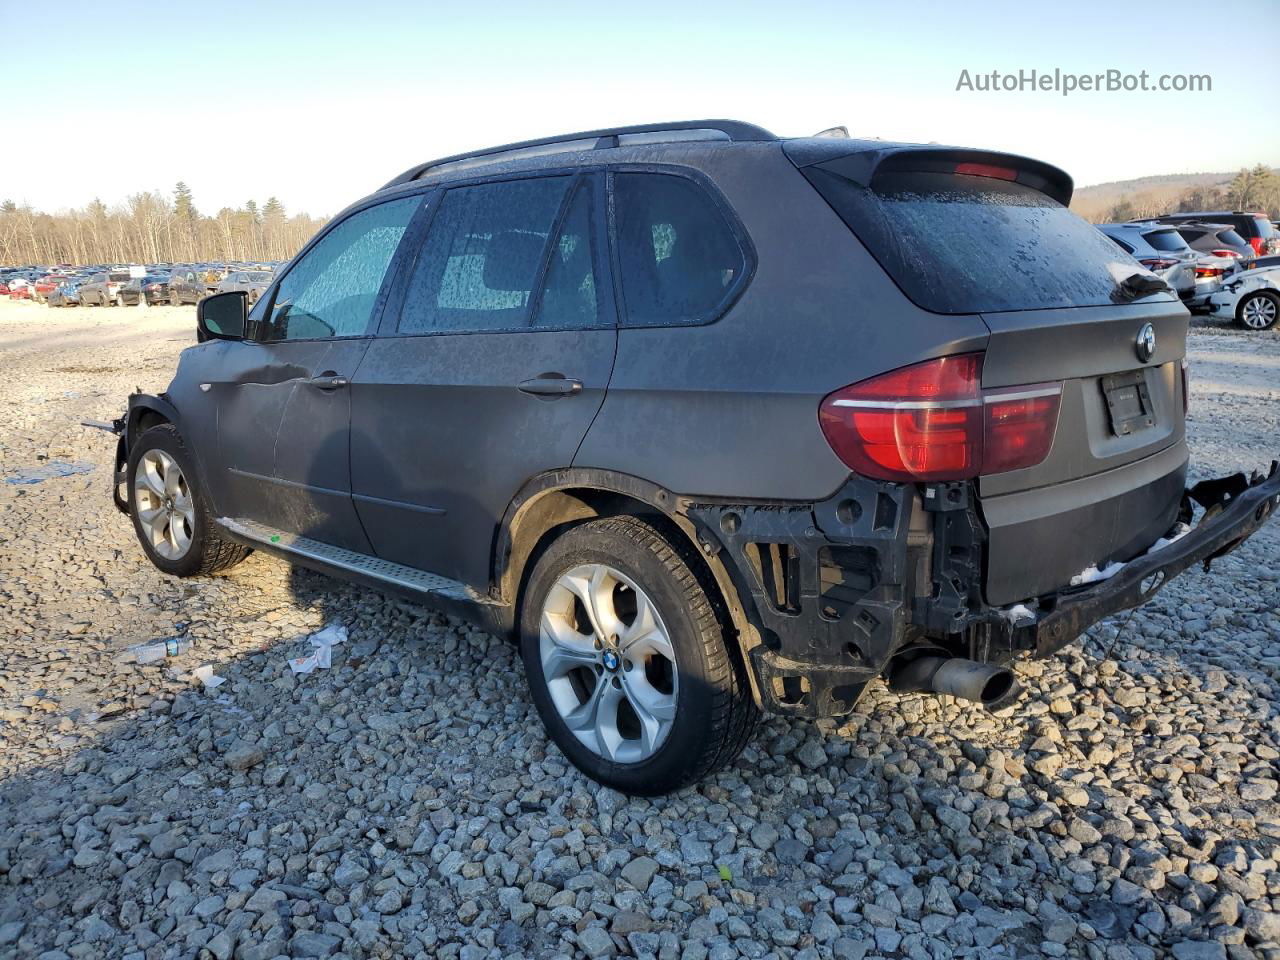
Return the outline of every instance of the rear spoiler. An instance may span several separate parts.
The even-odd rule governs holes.
[[[889,143],[878,141],[835,140],[809,138],[783,141],[784,152],[797,168],[816,167],[848,179],[864,187],[869,187],[878,175],[895,172],[955,172],[957,165],[999,168],[1010,171],[1015,175],[1003,177],[1036,189],[1065,206],[1070,204],[1074,187],[1072,179],[1065,171],[1044,162],[1008,153],[947,146]]]

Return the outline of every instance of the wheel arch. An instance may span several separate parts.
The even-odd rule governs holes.
[[[513,613],[513,622],[518,625],[523,590],[539,552],[565,530],[586,520],[611,516],[632,515],[649,521],[682,552],[734,632],[729,646],[740,656],[751,684],[753,697],[760,704],[756,675],[750,667],[749,650],[762,641],[755,621],[721,556],[720,546],[685,513],[685,499],[658,485],[627,474],[593,468],[570,468],[541,474],[531,479],[511,501],[496,532],[492,564],[493,592]]]
[[[171,423],[181,432],[180,416],[176,407],[164,397],[147,394],[134,394],[130,396],[126,425],[125,440],[127,448],[131,448],[133,444],[142,433],[154,426],[164,423]]]

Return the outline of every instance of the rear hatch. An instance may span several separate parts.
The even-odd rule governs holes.
[[[1087,568],[1127,560],[1144,551],[1175,522],[1185,478],[1183,362],[1188,315],[1174,292],[1094,227],[1067,211],[1072,182],[1058,169],[1022,158],[950,148],[910,148],[882,145],[821,146],[809,144],[791,157],[912,302],[938,315],[940,344],[950,315],[980,315],[991,333],[981,363],[981,403],[1059,391],[1052,443],[1039,463],[994,473],[975,466],[979,509],[989,535],[984,588],[988,603],[1002,605],[1060,590]]]

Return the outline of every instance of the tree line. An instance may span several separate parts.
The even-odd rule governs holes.
[[[1198,186],[1185,189],[1177,197],[1167,198],[1142,193],[1123,198],[1107,210],[1101,222],[1117,222],[1161,216],[1173,213],[1218,210],[1237,210],[1263,212],[1271,219],[1280,219],[1280,177],[1266,165],[1259,164],[1250,169],[1242,169],[1226,186]]]
[[[97,199],[83,208],[52,214],[7,200],[0,204],[0,264],[14,265],[71,263],[78,264],[277,260],[289,259],[328,220],[304,214],[289,215],[278,198],[270,197],[261,207],[252,199],[239,208],[224,207],[215,214],[202,214],[196,208],[191,190],[179,181],[170,197],[157,190],[130,195],[123,204],[109,207]]]

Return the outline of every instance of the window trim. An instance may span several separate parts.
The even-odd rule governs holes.
[[[711,177],[697,169],[662,163],[619,163],[607,167],[607,186],[610,262],[614,279],[618,330],[709,326],[717,322],[730,312],[749,288],[758,268],[758,255],[750,234],[740,217]],[[706,319],[663,322],[626,323],[626,303],[622,288],[622,272],[616,232],[616,200],[614,180],[617,173],[642,173],[677,176],[693,182],[709,198],[725,220],[743,255],[744,267],[740,277],[726,289],[719,302]]]
[[[265,346],[289,343],[335,342],[370,339],[377,335],[390,291],[405,251],[405,240],[410,234],[428,206],[429,190],[404,192],[392,197],[373,197],[348,209],[325,225],[285,266],[276,276],[250,312],[246,341]],[[363,333],[343,336],[298,338],[282,340],[263,340],[260,336],[265,324],[265,319],[272,314],[280,285],[317,245],[334,230],[354,217],[374,207],[417,197],[418,202],[392,255],[370,312],[370,321]]]
[[[430,337],[609,331],[618,330],[618,309],[612,293],[614,286],[612,265],[608,255],[608,228],[605,212],[607,201],[604,180],[605,166],[548,167],[550,168],[471,177],[433,185],[416,233],[412,238],[407,230],[401,244],[402,248],[411,247],[412,253],[405,256],[393,290],[389,294],[376,336],[381,339]],[[469,330],[436,330],[402,331],[398,329],[407,296],[407,291],[444,194],[451,189],[488,185],[494,183],[568,176],[571,182],[553,223],[553,232],[560,229],[576,189],[585,184],[592,192],[592,217],[594,229],[593,266],[598,272],[598,322],[590,326],[544,326],[531,322],[537,313],[532,298],[525,326]],[[549,243],[539,266],[537,283],[544,282],[552,250]],[[537,288],[537,306],[541,305],[542,290]]]

